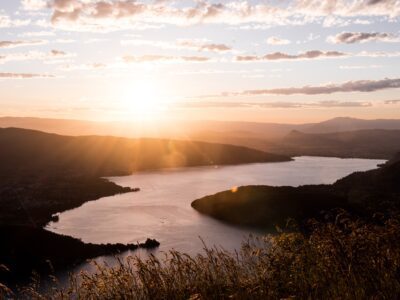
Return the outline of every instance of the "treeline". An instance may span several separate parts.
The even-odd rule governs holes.
[[[361,217],[369,217],[376,213],[389,214],[400,211],[400,156],[398,155],[380,168],[364,172],[356,172],[339,180],[331,185],[308,185],[296,187],[247,186],[241,187],[234,191],[225,191],[193,201],[191,206],[200,212],[230,223],[265,228],[273,228],[277,225],[283,226],[288,218],[292,218],[301,223],[310,218],[323,218],[323,211],[338,208],[342,208]]]

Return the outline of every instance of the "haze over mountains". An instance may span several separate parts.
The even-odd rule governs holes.
[[[13,128],[0,129],[0,159],[2,163],[0,169],[0,175],[50,173],[68,172],[98,176],[127,175],[134,171],[175,167],[263,162],[286,161],[291,159],[287,156],[275,155],[252,149],[236,146],[199,142],[144,138],[137,139],[103,136],[80,136],[76,137],[51,134],[32,130]]]
[[[340,117],[317,123],[293,124],[268,123],[246,122],[212,121],[158,121],[156,125],[146,122],[99,122],[79,120],[38,118],[24,117],[0,117],[0,127],[17,127],[67,135],[111,135],[125,137],[165,137],[174,138],[217,136],[220,134],[227,134],[230,136],[259,138],[271,140],[282,138],[293,130],[300,131],[306,133],[328,133],[372,129],[396,129],[400,130],[400,119],[385,119],[367,120],[344,117]]]
[[[264,150],[272,151],[278,153],[283,153],[290,156],[306,155],[315,156],[353,157],[366,158],[389,159],[399,151],[400,147],[400,130],[368,129],[363,130],[349,131],[320,134],[322,133],[304,133],[297,131],[292,131],[277,144],[267,146]]]
[[[400,120],[390,119],[365,120],[345,117],[339,117],[318,123],[298,124],[287,124],[240,122],[206,121],[176,121],[156,123],[136,122],[127,123],[119,122],[98,122],[75,120],[3,117],[0,121],[0,127],[15,127],[31,129],[66,135],[80,136],[85,135],[109,135],[121,137],[174,139],[185,141],[199,141],[222,144],[229,144],[289,156],[299,156],[304,155],[390,159],[400,148]]]

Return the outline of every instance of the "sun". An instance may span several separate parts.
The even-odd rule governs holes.
[[[156,120],[160,118],[165,110],[165,104],[159,88],[156,85],[146,81],[139,81],[130,86],[126,88],[122,96],[122,100],[121,107],[123,114],[136,119],[137,120]]]

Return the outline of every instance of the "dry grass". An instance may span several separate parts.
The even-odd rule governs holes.
[[[31,299],[262,299],[285,299],[293,297],[297,299],[397,299],[400,295],[400,240],[398,236],[400,229],[399,219],[394,218],[388,219],[379,223],[368,223],[358,220],[352,220],[345,216],[338,216],[335,223],[312,223],[312,231],[308,235],[299,232],[283,233],[258,239],[249,239],[239,253],[230,253],[220,249],[208,248],[204,254],[193,257],[172,250],[162,261],[152,257],[145,261],[132,256],[115,267],[98,266],[95,274],[84,273],[71,279],[68,287],[61,290],[55,289],[46,294],[40,294],[35,284],[25,288],[21,297]]]

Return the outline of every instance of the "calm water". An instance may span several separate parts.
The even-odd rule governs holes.
[[[141,188],[140,192],[112,196],[85,203],[80,207],[60,214],[59,222],[48,224],[47,229],[59,233],[79,238],[86,242],[101,243],[132,243],[144,241],[148,238],[155,238],[162,244],[155,254],[172,248],[194,254],[203,249],[199,236],[209,245],[216,245],[231,250],[239,247],[243,238],[256,231],[227,225],[196,212],[190,205],[195,199],[237,186],[246,185],[271,185],[275,186],[284,185],[296,186],[308,184],[332,183],[338,179],[355,171],[362,171],[374,168],[384,161],[380,160],[327,158],[317,157],[296,157],[294,161],[279,163],[266,163],[216,167],[201,167],[137,173],[130,176],[108,178],[119,185]]]

